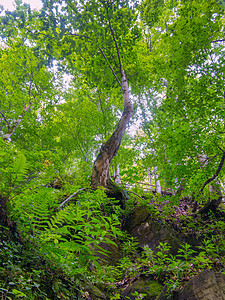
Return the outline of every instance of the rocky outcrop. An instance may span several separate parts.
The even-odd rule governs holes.
[[[124,289],[124,290],[121,294],[124,298],[125,299],[131,299],[131,300],[135,299],[154,300],[157,298],[157,297],[161,292],[163,288],[163,286],[157,282],[155,281],[144,279],[138,279],[133,283]],[[138,296],[142,298],[137,298]]]
[[[139,247],[147,246],[155,251],[160,242],[166,243],[171,246],[172,254],[175,254],[180,247],[182,242],[176,237],[174,230],[170,225],[163,223],[160,219],[148,212],[144,206],[137,206],[125,219],[123,223],[123,230],[126,230],[132,236],[136,238],[139,243]]]
[[[193,278],[187,283],[179,294],[177,300],[214,300],[212,299],[220,300],[224,300],[225,298],[225,275],[221,273],[215,273],[214,271],[210,270],[206,270],[202,272],[197,276]]]
[[[225,275],[221,273],[217,273],[211,270],[204,270],[198,275],[194,277],[186,283],[182,290],[177,294],[170,297],[167,294],[166,289],[164,289],[158,298],[155,299],[160,300],[215,300],[225,300]]]
[[[172,296],[161,284],[157,282],[155,277],[150,278],[140,275],[139,279],[134,277],[134,281],[127,286],[126,284],[119,288],[120,299],[171,300],[225,300],[225,275],[221,273],[217,273],[211,270],[205,270],[187,282],[181,291],[175,292]],[[169,224],[163,222],[157,214],[154,214],[154,210],[150,210],[145,206],[136,206],[124,219],[122,229],[127,231],[131,236],[136,238],[140,248],[147,246],[156,252],[160,242],[167,243],[171,248],[170,253],[175,255],[183,243],[188,242],[194,246],[195,241],[187,241],[187,236],[185,237],[178,232]],[[100,245],[107,251],[107,255],[97,255],[103,264],[116,265],[116,263],[120,257],[120,242],[116,243],[118,247],[110,243]],[[103,293],[97,293],[92,289],[89,293],[93,299],[104,299]]]

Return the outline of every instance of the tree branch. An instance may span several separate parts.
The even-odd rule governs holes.
[[[122,67],[121,60],[119,52],[118,44],[117,43],[113,29],[111,25],[111,23],[108,11],[108,7],[106,5],[107,19],[108,17],[109,26],[114,42],[116,47],[118,59],[119,63],[121,76],[122,76]]]
[[[148,186],[157,187],[155,185],[147,183],[137,181],[136,183]],[[161,187],[161,188],[165,190],[169,190],[169,188]]]
[[[225,42],[225,39],[220,39],[216,40],[210,42],[212,43],[223,42]]]
[[[223,156],[222,157],[219,165],[216,172],[212,177],[207,180],[206,181],[203,185],[203,186],[199,192],[200,195],[203,191],[206,185],[207,185],[211,182],[217,177],[218,177],[219,174],[223,166],[225,159],[225,152],[223,152]]]
[[[145,201],[145,199],[136,193],[131,191],[126,191],[129,193],[131,193],[137,196],[143,200]]]
[[[4,135],[4,140],[6,140],[10,141],[11,134],[12,135],[15,131],[16,129],[19,125],[22,120],[23,116],[24,118],[25,111],[26,113],[29,109],[29,113],[30,112],[34,106],[30,106],[33,104],[30,103],[26,106],[25,104],[22,112],[18,117],[18,118],[14,123],[11,128],[9,127],[8,126],[8,130],[7,134]]]
[[[98,48],[101,52],[103,56],[108,63],[109,64],[109,68],[110,68],[113,74],[120,86],[123,92],[123,88],[122,85],[119,80],[112,67],[108,60],[103,51],[99,46]]]
[[[8,120],[7,120],[5,115],[0,111],[0,113],[4,120],[7,124],[8,130],[10,127]]]
[[[33,76],[32,65],[31,67],[30,80],[29,88],[29,92],[28,92],[30,97],[33,96],[31,97],[35,98],[31,91],[32,87],[32,80]],[[29,103],[31,103],[30,101]]]
[[[109,68],[110,68],[113,74],[121,88],[123,91],[123,89],[122,85],[117,76],[115,73],[115,72],[112,67],[105,54],[101,47],[97,46],[97,47],[100,51],[104,58],[108,63],[109,64]],[[71,36],[75,36],[80,37],[90,40],[92,39],[90,37],[86,35],[82,35],[74,33],[74,34],[72,33],[70,34],[64,35],[66,36],[70,35]],[[120,57],[118,57],[119,59],[119,63],[120,61]],[[121,67],[121,62],[120,64],[120,69]]]
[[[101,47],[97,46],[97,47],[100,51],[105,59],[108,63],[109,64],[109,68],[110,68],[113,74],[120,86],[123,91],[122,85],[119,80],[107,58],[105,54],[104,53],[104,52]],[[69,36],[74,36],[87,39],[91,41],[93,40],[88,36],[87,35],[83,35],[76,33],[68,33],[70,34],[65,34],[64,37]],[[122,75],[121,70],[121,65],[120,56],[118,56],[119,61],[120,65],[120,72]],[[119,50],[117,45],[116,40],[113,41],[116,43],[117,51],[117,55],[119,54]],[[27,29],[31,34],[33,34],[31,30]],[[37,35],[40,34],[42,33],[37,33]],[[52,39],[55,37],[51,37]],[[47,34],[44,35],[47,36]],[[114,37],[114,32],[113,35]]]
[[[67,198],[67,199],[60,204],[59,209],[63,208],[61,207],[63,206],[72,198],[76,195],[81,191],[85,190],[86,189],[82,188],[80,189]]]

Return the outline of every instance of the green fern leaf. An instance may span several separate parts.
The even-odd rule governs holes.
[[[15,184],[16,181],[20,181],[22,180],[24,175],[26,175],[27,171],[27,163],[26,158],[24,154],[20,152],[21,153],[18,153],[13,163],[11,168],[12,172],[12,180]]]

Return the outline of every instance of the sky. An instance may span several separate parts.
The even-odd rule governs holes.
[[[42,5],[41,0],[23,0],[21,1],[29,4],[30,4],[32,10],[33,9],[40,9]],[[12,0],[0,0],[0,5],[3,5],[5,9],[12,10],[14,9],[14,4],[13,6],[14,1]]]

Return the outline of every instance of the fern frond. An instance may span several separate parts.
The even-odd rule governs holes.
[[[12,174],[12,181],[15,185],[16,181],[21,181],[23,178],[25,174],[26,176],[27,170],[27,163],[25,155],[21,152],[17,154],[11,168]]]

